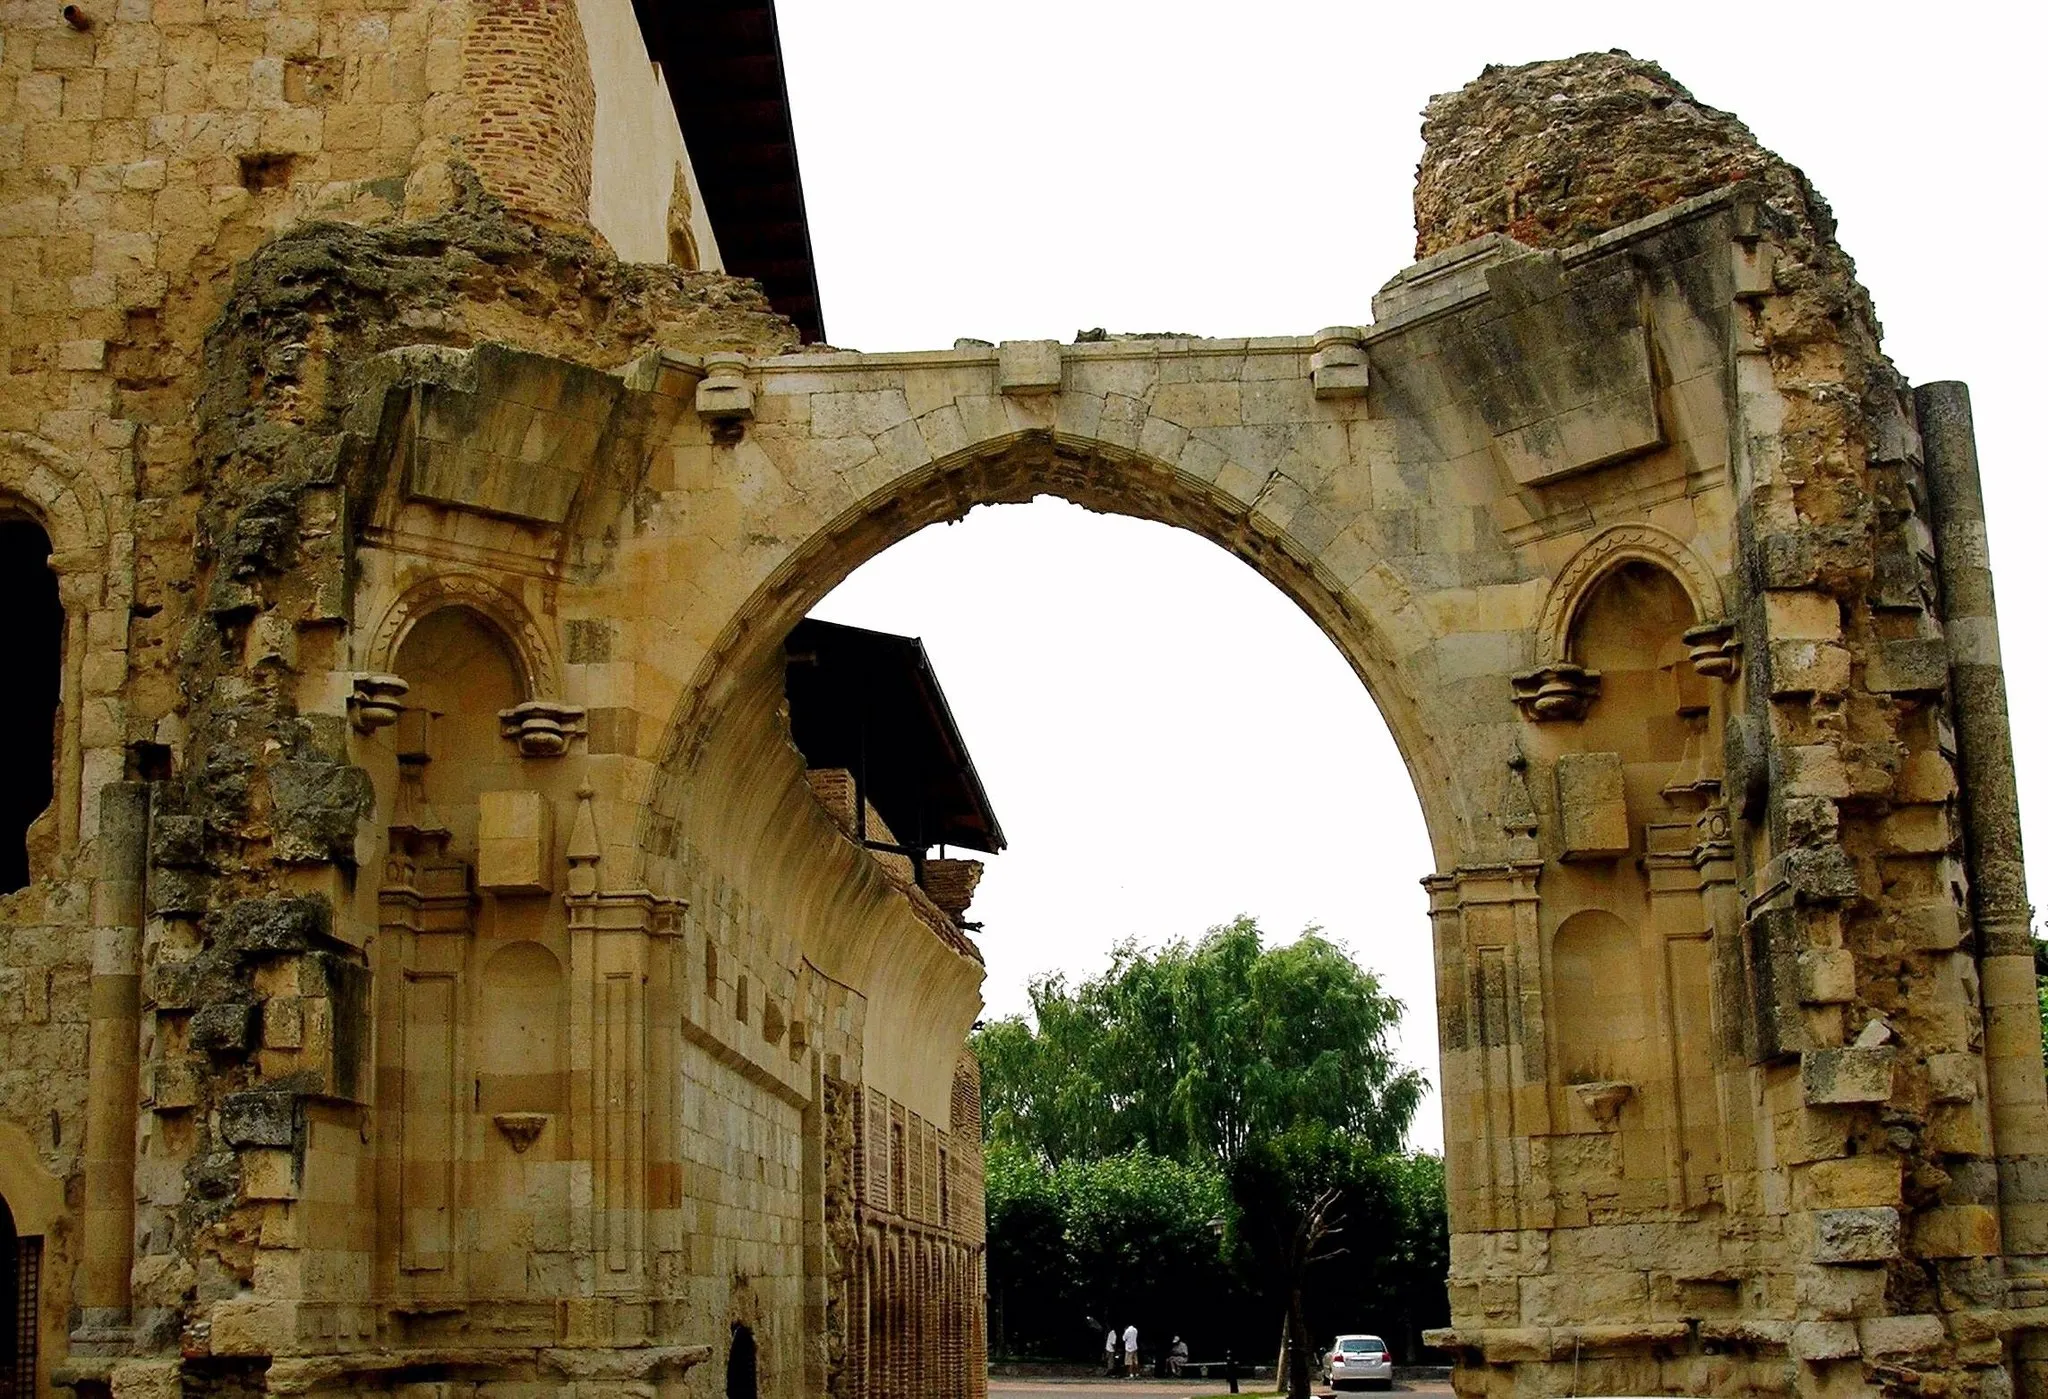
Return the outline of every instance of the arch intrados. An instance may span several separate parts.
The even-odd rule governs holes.
[[[1360,613],[1315,563],[1292,550],[1284,534],[1259,531],[1245,502],[1158,459],[1110,444],[1033,430],[980,444],[900,476],[843,511],[782,561],[727,624],[692,676],[663,739],[656,790],[642,815],[641,848],[646,848],[651,819],[674,814],[669,787],[688,778],[742,677],[781,644],[789,629],[859,566],[929,525],[956,522],[980,505],[1021,504],[1050,495],[1099,513],[1129,516],[1179,527],[1222,547],[1255,570],[1310,616],[1360,679],[1392,733],[1418,797],[1438,866],[1455,859],[1460,814],[1450,768],[1398,679],[1398,660],[1371,618]]]

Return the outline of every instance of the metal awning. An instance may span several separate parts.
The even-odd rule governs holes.
[[[786,686],[793,738],[810,768],[842,768],[851,772],[860,795],[878,812],[902,846],[917,852],[941,844],[997,854],[1007,843],[920,639],[806,618],[791,631],[786,642]]]

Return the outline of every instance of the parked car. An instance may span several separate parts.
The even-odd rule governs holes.
[[[1367,1334],[1346,1334],[1336,1338],[1325,1358],[1326,1379],[1334,1390],[1354,1385],[1370,1388],[1391,1389],[1393,1377],[1392,1357],[1381,1338]]]

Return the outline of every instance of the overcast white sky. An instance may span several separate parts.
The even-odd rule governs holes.
[[[1658,60],[1706,103],[1736,112],[1828,196],[1886,325],[1888,351],[1912,380],[1966,379],[1975,398],[2026,814],[2048,820],[2047,669],[2037,643],[2048,576],[2033,517],[2048,500],[2028,423],[2047,319],[2038,249],[2044,209],[2038,29],[2030,6],[1801,4],[1723,11],[1659,4],[1139,3],[780,0],[781,30],[828,332],[836,344],[873,351],[947,346],[957,337],[1070,339],[1082,329],[1290,335],[1369,319],[1370,293],[1412,258],[1411,188],[1423,101],[1499,64],[1615,47]],[[1277,935],[1319,922],[1409,1003],[1403,1052],[1435,1077],[1435,1017],[1421,876],[1431,868],[1418,807],[1381,718],[1331,644],[1273,588],[1213,545],[1171,529],[1044,501],[925,531],[857,571],[819,610],[821,616],[924,637],[1010,840],[978,896],[992,1015],[1020,1010],[1031,975],[1097,970],[1120,937],[1157,944],[1249,911]],[[1418,1146],[1441,1144],[1434,1100],[1411,1134]]]

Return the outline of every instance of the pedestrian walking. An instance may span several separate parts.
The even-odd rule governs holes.
[[[1138,1331],[1134,1323],[1125,1328],[1123,1335],[1125,1374],[1130,1377],[1136,1377],[1139,1372],[1138,1343]]]

